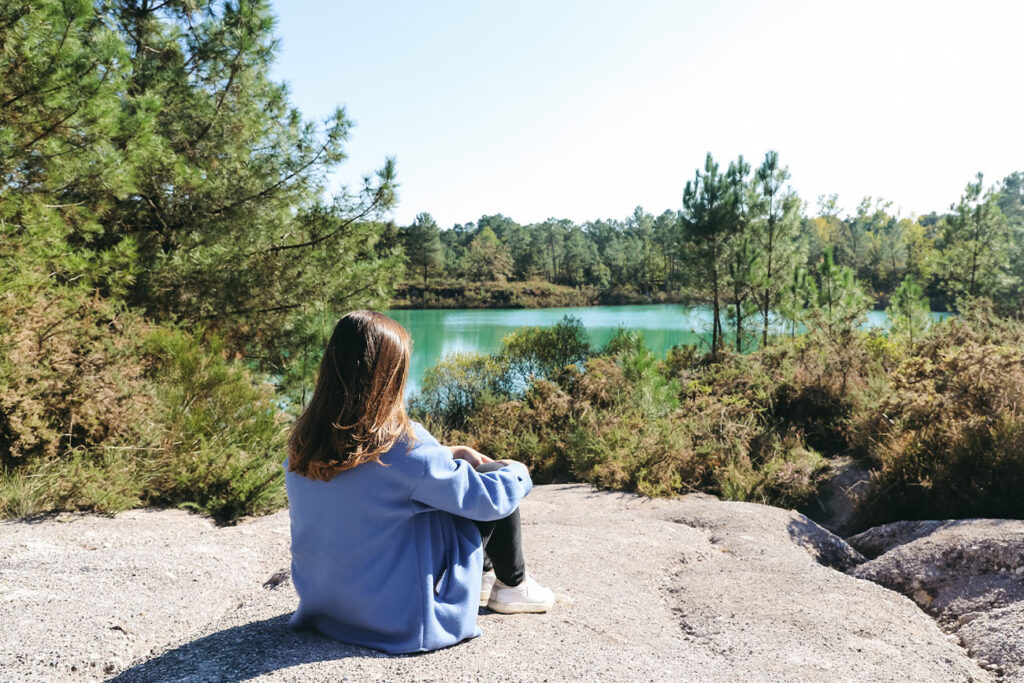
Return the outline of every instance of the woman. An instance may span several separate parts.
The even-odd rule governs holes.
[[[526,574],[520,546],[518,504],[533,486],[525,465],[509,460],[493,461],[469,447],[445,447],[406,415],[403,401],[411,344],[408,332],[394,320],[373,311],[354,311],[338,321],[322,359],[314,394],[289,437],[286,482],[291,523],[292,578],[301,603],[290,621],[293,627],[312,627],[333,638],[394,653],[434,650],[481,634],[476,622],[478,604],[502,612],[543,612],[553,604],[554,596]],[[494,570],[482,577],[485,548]]]

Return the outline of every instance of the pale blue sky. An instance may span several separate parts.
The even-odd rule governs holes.
[[[555,0],[542,1],[274,0],[282,51],[273,75],[290,83],[294,102],[309,116],[322,117],[340,103],[356,123],[337,182],[353,183],[394,154],[401,186],[395,221],[407,224],[420,210],[432,213],[442,228],[501,212],[525,224],[553,217],[576,219],[625,218],[637,204],[654,213],[681,207],[682,188],[709,150],[724,163],[741,153],[756,166],[769,148],[778,150],[800,196],[814,206],[817,195],[836,192],[848,210],[865,194],[891,199],[904,215],[946,209],[978,170],[991,182],[1024,167],[1024,1],[730,1],[710,2]]]

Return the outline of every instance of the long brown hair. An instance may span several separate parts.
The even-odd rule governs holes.
[[[321,362],[314,394],[303,412],[294,425],[288,440],[288,469],[316,480],[328,481],[340,472],[370,461],[376,462],[403,437],[413,438],[413,427],[405,411],[403,397],[409,366],[411,339],[407,331],[393,319],[373,311],[353,311],[341,318],[334,329]]]

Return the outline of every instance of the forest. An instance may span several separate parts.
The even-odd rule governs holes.
[[[852,215],[842,215],[837,195],[819,196],[812,211],[788,184],[790,174],[775,151],[769,151],[756,169],[741,157],[723,168],[710,154],[681,193],[681,208],[655,216],[638,207],[625,220],[596,220],[578,224],[564,218],[523,226],[500,213],[442,230],[428,213],[420,213],[410,226],[387,226],[385,244],[400,244],[408,258],[404,304],[410,307],[476,305],[488,302],[459,301],[452,283],[461,281],[467,291],[484,282],[499,290],[501,283],[555,284],[578,290],[577,298],[565,293],[572,304],[667,301],[706,302],[741,331],[759,326],[763,342],[769,312],[806,304],[810,285],[820,289],[826,262],[846,273],[875,307],[886,308],[898,291],[922,291],[932,310],[955,311],[958,298],[986,297],[1007,313],[1020,312],[1024,275],[1024,172],[1014,173],[988,186],[979,173],[947,207],[921,216],[900,216],[887,200],[863,197]],[[445,300],[443,290],[455,293]]]
[[[711,155],[680,190],[680,206],[655,217],[639,208],[627,219],[521,225],[499,214],[442,230],[427,213],[402,227],[387,219],[399,198],[398,165],[388,157],[358,185],[327,193],[328,175],[343,162],[352,123],[342,107],[324,120],[312,121],[291,104],[287,87],[269,76],[277,48],[271,6],[263,0],[13,0],[0,5],[0,377],[0,516],[25,516],[64,508],[109,512],[144,505],[185,506],[226,522],[284,505],[281,464],[287,427],[306,401],[327,332],[342,313],[351,309],[466,304],[469,285],[487,284],[474,305],[491,304],[488,292],[512,285],[510,305],[535,305],[532,292],[545,291],[546,301],[700,301],[715,311],[710,350],[681,347],[656,359],[627,330],[607,349],[589,349],[570,320],[555,331],[522,330],[494,357],[451,359],[432,371],[410,409],[445,434],[517,454],[545,481],[568,477],[656,495],[702,489],[728,497],[806,506],[828,476],[827,458],[857,456],[878,470],[879,491],[942,491],[941,482],[967,487],[962,497],[994,496],[1024,476],[1020,390],[994,381],[1021,371],[1020,315],[1024,280],[1024,173],[988,185],[979,174],[948,207],[924,216],[900,216],[883,200],[864,199],[852,215],[840,215],[836,196],[818,198],[813,210],[789,188],[789,170],[772,150],[756,168],[741,158],[722,168]],[[858,316],[876,304],[895,311],[891,336],[858,332]],[[954,324],[928,327],[928,308],[958,311]],[[952,411],[942,434],[920,406]],[[594,431],[582,427],[600,414],[610,418]],[[980,478],[942,478],[960,467]],[[783,335],[770,322],[777,316],[792,323]],[[468,285],[439,295],[441,283]]]

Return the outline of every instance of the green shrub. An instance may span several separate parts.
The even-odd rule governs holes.
[[[501,357],[508,365],[508,371],[513,382],[528,382],[532,377],[548,379],[555,378],[569,366],[579,366],[590,356],[591,350],[588,337],[580,319],[570,316],[566,316],[550,328],[526,327],[514,331],[503,339]]]
[[[467,443],[496,458],[514,458],[530,466],[536,482],[583,480],[600,487],[636,491],[650,496],[702,490],[733,498],[794,506],[809,504],[815,494],[824,468],[821,456],[806,447],[798,431],[781,429],[772,421],[772,363],[749,356],[723,354],[718,364],[692,358],[681,365],[663,361],[645,348],[641,335],[621,330],[598,356],[576,355],[574,362],[564,363],[565,356],[541,366],[535,358],[550,347],[535,329],[510,337],[507,349],[490,357],[449,358],[429,372],[430,381],[414,404],[418,417],[429,422],[447,441]],[[549,377],[531,373],[521,391],[510,391],[503,377],[522,378],[522,367],[514,371],[512,358],[528,358]],[[562,335],[577,336],[577,326],[563,326]]]
[[[440,429],[461,429],[469,418],[486,404],[509,393],[508,365],[497,357],[471,353],[456,353],[447,356],[437,364],[427,370],[421,382],[420,391],[409,400],[410,414],[429,426]]]
[[[226,523],[242,515],[269,511],[283,505],[283,425],[269,386],[256,384],[246,368],[225,358],[219,341],[215,337],[204,344],[197,335],[147,323],[132,312],[71,288],[7,294],[0,302],[9,325],[0,334],[0,515],[10,518],[54,510],[87,510],[110,513],[142,505],[175,505],[198,510]]]
[[[419,393],[410,399],[410,412],[414,417],[439,430],[462,429],[472,415],[486,405],[502,400],[523,397],[534,380],[549,379],[559,383],[572,382],[577,374],[574,370],[585,362],[591,352],[587,335],[579,319],[567,316],[550,328],[528,327],[518,329],[504,338],[500,352],[490,355],[459,353],[449,355],[425,373]]]
[[[748,455],[736,457],[718,471],[718,483],[722,497],[731,500],[755,501],[782,507],[797,508],[805,506],[814,500],[821,480],[827,469],[827,463],[821,455],[807,448],[799,438],[792,436],[782,437],[772,434],[768,448],[763,448],[753,458]]]
[[[150,486],[146,502],[186,507],[206,513],[221,522],[232,521],[243,515],[269,512],[284,505],[283,487],[284,427],[273,402],[273,389],[268,385],[257,385],[243,366],[225,360],[220,340],[212,337],[204,347],[195,336],[177,330],[157,330],[147,339],[146,350],[152,360],[157,410],[145,436],[156,448],[157,457],[149,456]]]
[[[617,357],[625,353],[638,352],[645,348],[642,332],[638,331],[632,330],[619,326],[616,330],[612,337],[605,345],[601,351],[602,355]]]
[[[679,345],[671,347],[666,355],[666,370],[672,376],[679,376],[686,372],[694,369],[703,362],[703,357],[698,347],[694,345]]]

